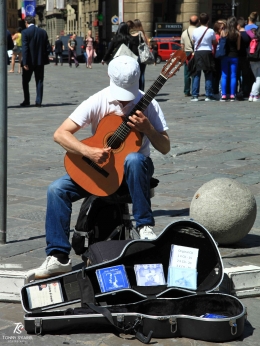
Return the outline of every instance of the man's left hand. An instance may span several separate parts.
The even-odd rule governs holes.
[[[130,121],[126,123],[132,128],[135,129],[140,132],[142,132],[145,134],[151,128],[151,124],[147,117],[140,111],[138,109],[135,114],[129,117],[129,119]]]
[[[24,65],[23,67],[25,70],[29,70],[29,66],[28,65]]]

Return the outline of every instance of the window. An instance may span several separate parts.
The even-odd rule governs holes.
[[[169,47],[168,43],[162,43],[164,44],[160,44],[160,49],[163,50],[168,50],[169,48]]]
[[[175,44],[171,44],[172,51],[173,50],[179,50],[181,47],[179,45]]]

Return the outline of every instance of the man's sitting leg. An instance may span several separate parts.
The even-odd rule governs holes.
[[[84,190],[70,179],[69,175],[65,175],[51,184],[48,189],[47,194],[46,228],[46,240],[47,244],[46,251],[47,257],[43,264],[38,268],[31,270],[30,274],[34,273],[35,279],[39,279],[46,278],[66,273],[72,271],[72,263],[69,257],[71,246],[69,241],[70,227],[70,223],[72,208],[72,203],[82,198],[89,196],[89,193]]]
[[[153,162],[150,157],[147,157],[140,153],[131,153],[126,157],[124,166],[124,170],[126,181],[127,182],[133,205],[133,215],[136,222],[136,229],[138,230],[141,239],[155,239],[156,235],[153,231],[154,221],[153,214],[151,209],[150,192],[150,180],[153,174],[154,170]]]

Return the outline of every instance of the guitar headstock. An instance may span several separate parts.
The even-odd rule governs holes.
[[[185,52],[181,50],[177,50],[172,54],[166,63],[163,67],[161,74],[162,75],[167,79],[171,78],[180,68],[185,62],[187,58]]]

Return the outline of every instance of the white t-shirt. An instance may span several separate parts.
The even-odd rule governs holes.
[[[192,37],[192,39],[194,42],[194,50],[196,49],[197,51],[208,50],[212,51],[212,41],[215,40],[216,40],[216,38],[214,30],[209,28],[203,38],[197,50],[196,47],[200,39],[207,28],[205,26],[201,26],[198,28],[194,29]]]
[[[81,103],[69,117],[72,120],[81,127],[85,127],[91,125],[92,134],[96,133],[96,129],[99,122],[106,114],[114,113],[118,115],[129,114],[130,112],[139,101],[145,93],[139,90],[139,93],[135,99],[127,104],[125,107],[111,96],[109,87],[108,87],[90,97],[86,100]],[[155,129],[160,133],[168,129],[163,113],[157,101],[153,100],[152,101],[143,113],[145,114]],[[142,145],[139,152],[146,156],[150,155],[149,139],[145,136],[143,136]]]

